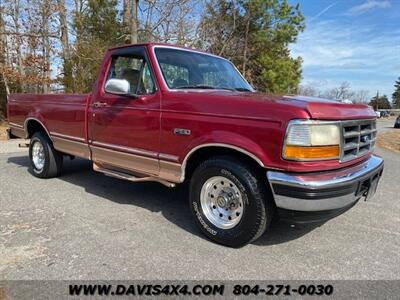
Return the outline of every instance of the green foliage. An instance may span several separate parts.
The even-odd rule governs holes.
[[[391,107],[390,101],[389,101],[387,96],[386,95],[380,96],[378,94],[374,97],[373,97],[369,103],[369,105],[373,107],[375,110],[380,109],[390,109]]]
[[[260,90],[275,93],[294,93],[298,88],[299,83],[301,79],[301,65],[302,61],[301,58],[294,59],[284,55],[280,55],[262,54],[259,60],[260,71],[259,75],[255,77],[253,81],[256,87]]]
[[[117,43],[119,34],[121,31],[121,25],[117,17],[118,15],[117,7],[118,1],[116,0],[89,0],[86,9],[80,12],[75,12],[74,25],[79,38],[84,39],[97,39],[109,44]]]
[[[77,36],[71,59],[71,66],[73,79],[66,88],[70,90],[82,92],[90,92],[94,83],[104,55],[107,49],[121,43],[120,38],[122,30],[122,25],[118,19],[117,0],[89,0],[87,6],[84,10],[75,12],[73,26]]]
[[[396,81],[394,85],[395,89],[394,93],[392,94],[392,98],[393,108],[395,108],[399,109],[400,107],[400,76],[397,81]]]
[[[304,18],[298,5],[294,6],[290,5],[287,0],[240,0],[236,5],[231,1],[221,0],[207,4],[206,14],[202,21],[201,39],[203,43],[203,47],[212,52],[224,56],[233,61],[243,74],[258,90],[275,93],[287,93],[296,91],[301,78],[301,58],[290,58],[289,44],[295,42],[299,33],[304,30]]]

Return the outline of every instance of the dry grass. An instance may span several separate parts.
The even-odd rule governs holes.
[[[377,145],[395,152],[400,153],[400,129],[393,129],[391,130],[378,135],[377,141]]]
[[[5,140],[7,136],[6,134],[6,130],[8,127],[7,123],[3,121],[0,120],[0,140]]]

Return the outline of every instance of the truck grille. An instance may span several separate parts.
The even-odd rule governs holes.
[[[340,162],[345,162],[359,157],[373,150],[375,145],[376,133],[376,120],[353,120],[351,121],[347,121],[341,122],[342,132],[342,142]]]

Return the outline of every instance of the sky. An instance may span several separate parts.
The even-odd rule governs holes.
[[[306,18],[306,29],[300,34],[297,43],[290,45],[292,57],[302,56],[303,60],[303,85],[310,85],[322,91],[338,86],[344,81],[348,81],[354,90],[368,90],[371,97],[379,91],[379,95],[386,94],[390,98],[394,90],[393,86],[395,81],[400,75],[400,0],[289,0],[291,4],[300,3],[301,9]]]

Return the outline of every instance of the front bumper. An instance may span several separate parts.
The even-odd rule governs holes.
[[[272,190],[277,208],[286,211],[294,211],[302,213],[309,212],[314,212],[317,214],[324,212],[331,214],[337,211],[342,211],[350,207],[363,197],[372,197],[382,173],[384,164],[382,158],[372,155],[369,159],[357,165],[343,169],[331,171],[312,173],[288,173],[273,171],[267,171],[267,177]]]

